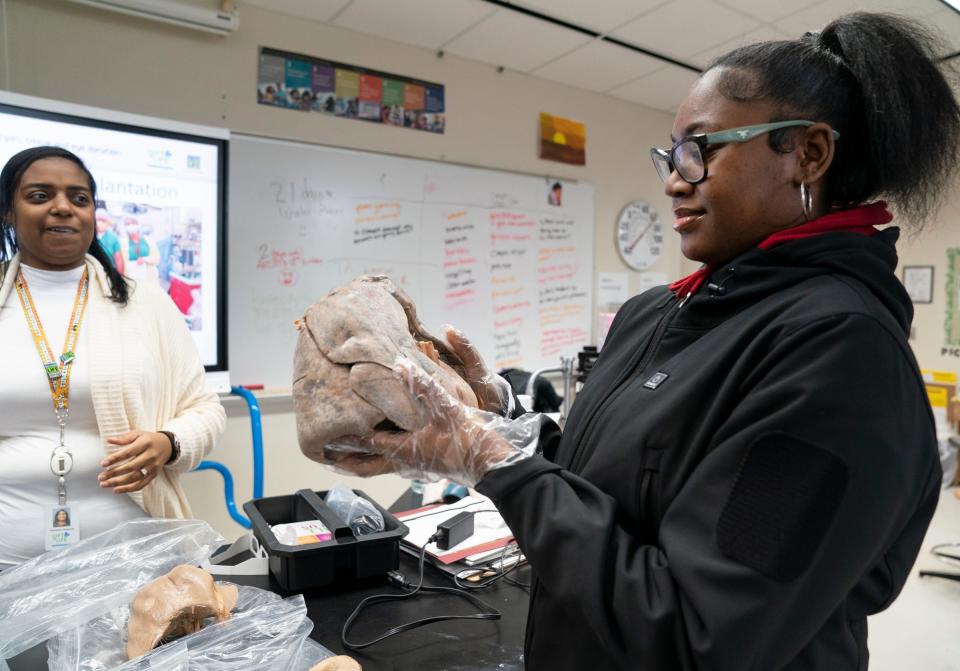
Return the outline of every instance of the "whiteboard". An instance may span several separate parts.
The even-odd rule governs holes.
[[[329,290],[362,274],[387,274],[411,296],[426,327],[440,336],[442,324],[453,324],[475,342],[491,369],[511,367],[528,369],[559,365],[560,355],[571,356],[589,343],[593,268],[593,185],[581,182],[563,182],[561,205],[549,205],[548,196],[555,180],[514,173],[233,134],[230,144],[228,258],[228,311],[229,365],[233,383],[288,387],[292,384],[292,361],[297,335],[293,322]]]

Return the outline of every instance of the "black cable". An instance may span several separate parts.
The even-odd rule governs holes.
[[[533,585],[529,582],[522,582],[518,580],[512,578],[508,576],[504,576],[504,579],[507,583],[529,592]]]
[[[450,620],[500,620],[501,613],[474,596],[462,590],[453,588],[424,586],[423,582],[426,546],[440,538],[439,533],[434,533],[422,547],[419,558],[419,582],[410,592],[403,594],[379,594],[364,598],[346,620],[341,633],[341,642],[344,648],[352,650],[359,650],[375,644],[397,634],[432,623]],[[449,593],[464,597],[483,611],[470,615],[454,615],[434,616],[393,627],[382,635],[370,641],[358,643],[350,643],[346,637],[348,630],[364,608],[375,603],[412,598],[420,592],[430,592]],[[390,577],[402,588],[410,589],[410,585],[398,573]]]
[[[461,589],[471,591],[485,590],[502,580],[520,588],[530,590],[530,585],[526,583],[520,582],[508,577],[509,574],[521,567],[521,562],[519,559],[508,569],[504,570],[504,562],[507,556],[507,552],[511,545],[515,545],[517,541],[513,541],[505,545],[500,555],[499,562],[500,567],[498,573],[479,583],[473,584],[466,582],[467,579],[460,578],[460,575],[469,572],[475,572],[471,575],[475,575],[477,571],[482,575],[484,572],[493,570],[491,565],[480,567],[466,569],[453,576],[454,583]]]
[[[960,543],[942,543],[934,545],[929,552],[940,561],[946,564],[953,566],[960,565]],[[918,573],[919,577],[936,577],[956,581],[960,581],[960,573],[951,573],[942,571],[920,570]],[[944,551],[948,548],[954,551]]]
[[[918,573],[919,577],[936,577],[956,581],[960,581],[960,574],[937,571],[932,571],[920,570]]]

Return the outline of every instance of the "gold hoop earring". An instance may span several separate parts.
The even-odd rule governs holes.
[[[802,210],[805,220],[810,220],[812,213],[812,197],[808,188],[805,182],[801,182],[800,189],[800,193]]]

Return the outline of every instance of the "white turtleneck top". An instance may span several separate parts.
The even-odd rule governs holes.
[[[59,431],[49,387],[15,288],[7,297],[4,310],[0,310],[0,566],[20,563],[44,552],[44,533],[52,521],[47,519],[49,508],[57,504],[57,480],[50,470],[51,454],[59,439]],[[100,463],[106,454],[99,431],[91,394],[86,327],[81,324],[71,375],[69,394],[70,411],[64,440],[73,457],[73,468],[66,478],[67,504],[78,524],[80,537],[87,538],[127,520],[146,515],[127,494],[116,494],[99,486]],[[50,346],[55,356],[62,354],[67,329],[84,265],[69,271],[45,271],[20,264]],[[94,289],[95,277],[90,277],[90,291]]]

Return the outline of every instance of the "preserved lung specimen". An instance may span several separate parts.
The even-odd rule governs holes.
[[[298,322],[299,334],[294,361],[293,391],[300,447],[306,456],[319,461],[328,461],[324,451],[326,445],[349,437],[366,435],[377,429],[414,430],[421,425],[418,408],[391,369],[399,356],[412,359],[455,397],[471,407],[478,407],[478,399],[463,377],[463,364],[445,341],[430,334],[417,318],[415,306],[409,297],[384,276],[362,276],[332,291],[308,308],[303,319]]]

